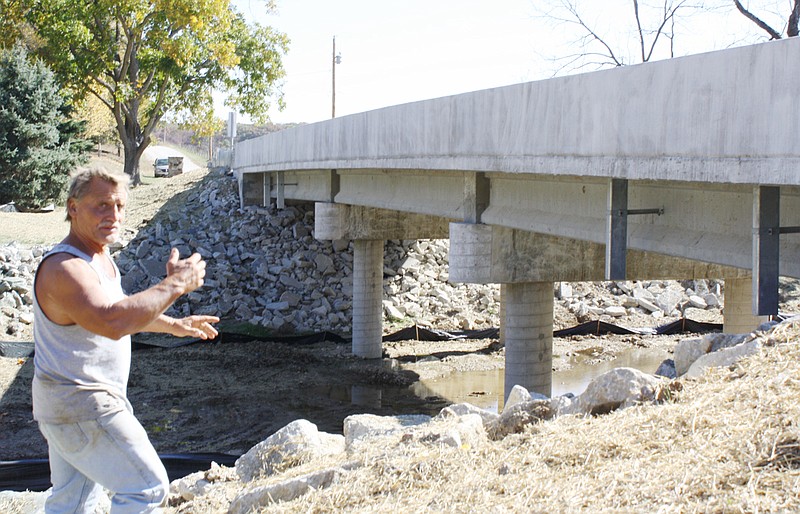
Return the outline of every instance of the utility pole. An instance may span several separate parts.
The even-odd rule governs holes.
[[[332,118],[335,118],[335,104],[336,84],[335,75],[336,65],[341,63],[341,54],[337,55],[336,51],[335,36],[333,36],[332,66]]]

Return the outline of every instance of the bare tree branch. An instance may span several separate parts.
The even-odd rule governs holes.
[[[645,56],[645,47],[644,36],[642,28],[641,23],[639,12],[639,7],[638,0],[633,0],[634,14],[637,26],[637,30],[639,37],[640,49],[642,61],[643,63],[647,60]],[[656,43],[654,41],[653,45]],[[652,53],[652,46],[651,51]]]
[[[564,4],[567,9],[575,19],[577,23],[587,31],[590,38],[598,42],[607,49],[609,59],[617,66],[621,66],[625,63],[618,59],[611,47],[607,44],[605,40],[598,35],[585,23],[580,15],[577,11],[577,7],[573,4],[569,2],[564,2]]]
[[[672,36],[667,36],[664,32],[664,27],[670,22],[672,22],[674,28],[674,20],[676,12],[682,7],[686,0],[681,0],[675,7],[671,6],[667,0],[665,0],[663,18],[661,24],[655,32],[655,36],[650,47],[649,51],[645,57],[644,51],[642,52],[643,62],[647,62],[651,59],[660,35],[664,35],[670,39],[671,57],[673,56],[674,46],[674,40]],[[642,32],[640,27],[640,38]]]
[[[766,23],[746,9],[739,0],[734,0],[734,3],[739,11],[741,13],[769,34],[771,39],[781,39],[781,35]],[[794,9],[793,10],[793,16],[797,11],[797,0],[796,0]]]
[[[798,23],[800,20],[800,0],[795,0],[793,4],[793,8],[788,20],[787,31],[787,37],[796,37],[800,32],[798,29]]]

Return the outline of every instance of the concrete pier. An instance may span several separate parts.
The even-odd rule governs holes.
[[[353,319],[352,342],[353,355],[370,359],[380,358],[382,354],[382,283],[384,240],[356,240],[353,245],[354,249],[353,276]]]
[[[724,281],[723,333],[748,333],[753,331],[762,323],[768,320],[768,316],[756,316],[753,312],[753,298],[752,279],[748,277],[742,278],[734,278],[726,277]]]
[[[521,385],[530,391],[550,396],[552,387],[553,304],[553,283],[549,282],[507,284],[504,289],[505,313],[504,325],[505,351],[505,367],[504,398],[507,399],[514,385]]]

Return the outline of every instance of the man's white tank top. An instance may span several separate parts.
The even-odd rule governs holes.
[[[53,322],[44,314],[35,296],[35,284],[34,280],[34,337],[35,345],[32,393],[34,419],[46,423],[69,423],[94,419],[104,414],[127,410],[132,410],[126,394],[131,358],[131,343],[130,336],[115,340],[93,333],[77,325],[60,325]],[[124,298],[119,270],[113,262],[115,277],[110,277],[85,253],[70,245],[59,244],[44,256],[43,260],[56,253],[68,253],[86,261],[96,273],[101,286],[112,303]]]

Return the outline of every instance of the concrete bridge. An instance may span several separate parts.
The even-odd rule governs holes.
[[[509,86],[384,108],[287,130],[236,144],[233,161],[243,203],[263,205],[293,199],[316,202],[315,238],[354,240],[353,353],[368,358],[381,357],[383,246],[386,239],[450,238],[450,281],[501,284],[503,313],[501,325],[506,349],[506,396],[515,383],[549,396],[552,376],[553,282],[578,281],[710,278],[725,278],[725,331],[751,331],[763,316],[778,313],[778,275],[800,277],[800,55],[800,39],[791,39],[621,68]]]

